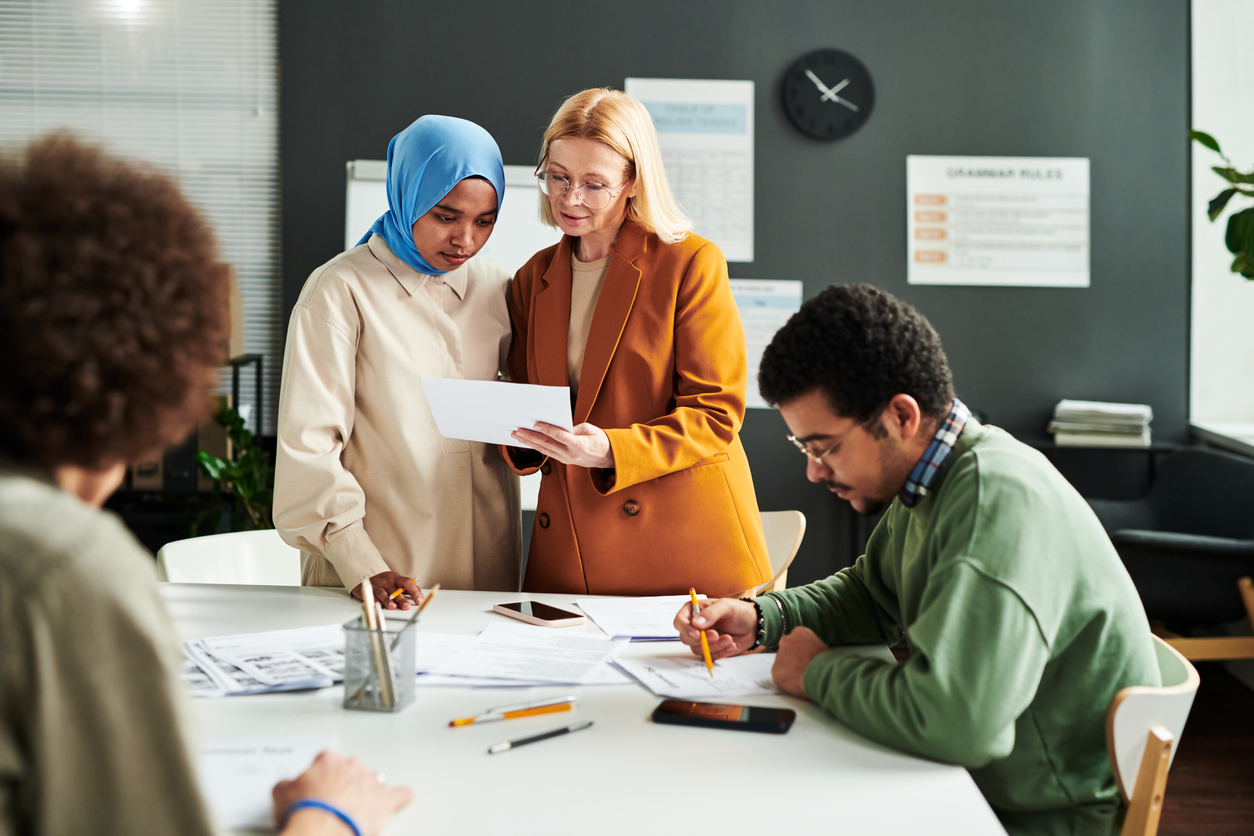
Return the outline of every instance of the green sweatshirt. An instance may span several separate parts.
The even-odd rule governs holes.
[[[1042,455],[1000,430],[970,420],[931,490],[913,510],[894,500],[856,564],[822,581],[756,599],[765,617],[766,645],[774,647],[786,629],[803,624],[829,644],[895,643],[904,631],[913,654],[902,664],[826,653],[813,660],[803,677],[806,695],[843,723],[876,741],[919,756],[965,766],[1011,833],[1108,833],[1119,813],[1118,798],[1105,746],[1105,713],[1113,696],[1125,686],[1161,684],[1146,616],[1135,589],[1109,539],[1084,500]]]

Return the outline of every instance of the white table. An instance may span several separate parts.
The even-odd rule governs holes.
[[[787,697],[753,698],[749,703],[793,707],[799,716],[788,734],[774,735],[656,725],[649,718],[660,698],[635,684],[619,686],[495,688],[419,687],[416,704],[395,715],[342,710],[343,688],[195,701],[204,737],[334,731],[341,752],[358,756],[393,782],[414,788],[418,800],[394,819],[388,834],[489,834],[505,836],[584,834],[659,834],[698,830],[720,834],[893,833],[968,836],[1005,833],[965,769],[907,756],[866,740],[809,703]],[[361,611],[342,591],[306,588],[163,584],[161,589],[183,639],[344,622]],[[423,616],[419,630],[473,634],[501,616],[490,613],[493,603],[529,597],[566,608],[579,596],[442,591]],[[579,705],[574,713],[449,729],[447,721],[500,704],[564,693],[578,693]],[[494,756],[486,754],[487,746],[581,720],[595,720],[592,729]],[[681,652],[675,643],[634,643],[623,654],[642,658]]]

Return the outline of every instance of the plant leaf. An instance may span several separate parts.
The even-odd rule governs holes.
[[[221,478],[222,469],[229,464],[223,460],[218,458],[203,450],[196,452],[196,457],[198,466],[203,473],[211,479],[217,480]]]
[[[1210,201],[1208,205],[1208,217],[1213,222],[1222,213],[1229,201],[1237,192],[1237,188],[1233,187],[1223,191]]]
[[[1213,137],[1205,132],[1190,130],[1188,133],[1190,139],[1197,141],[1206,147],[1222,155],[1219,145]]]
[[[1254,184],[1254,172],[1248,173],[1242,173],[1231,167],[1223,167],[1215,166],[1211,169],[1232,184]]]
[[[1248,256],[1254,257],[1254,207],[1250,207],[1230,216],[1225,236],[1225,242],[1228,249],[1233,253],[1239,256],[1243,253]]]

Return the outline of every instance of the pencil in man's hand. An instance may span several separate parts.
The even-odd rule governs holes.
[[[709,673],[713,678],[713,664],[705,631],[701,629],[700,637],[704,661]],[[692,612],[694,620],[699,611],[699,606],[694,587],[690,589]]]

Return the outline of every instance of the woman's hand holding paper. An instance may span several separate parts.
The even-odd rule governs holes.
[[[570,431],[540,421],[530,430],[520,428],[511,435],[522,444],[564,464],[592,468],[608,469],[614,467],[614,456],[608,437],[604,431],[594,425],[586,423],[577,425]]]

